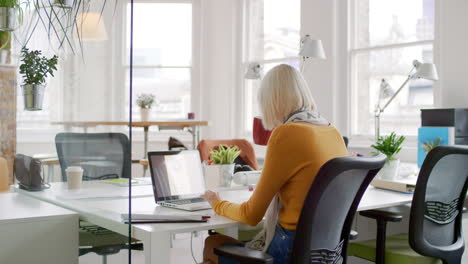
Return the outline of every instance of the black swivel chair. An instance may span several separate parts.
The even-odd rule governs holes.
[[[408,259],[405,263],[429,263],[430,258],[440,259],[444,264],[460,264],[464,250],[464,241],[462,235],[462,220],[463,204],[466,196],[468,184],[468,146],[438,146],[428,153],[420,171],[411,207],[408,240],[412,249],[421,256],[412,257],[413,261]],[[380,228],[378,232],[378,238],[376,243],[357,242],[356,245],[375,245],[375,262],[379,264],[388,263],[400,263],[403,257],[408,258],[408,251],[400,245],[391,245],[386,248],[385,243],[400,235],[385,238],[385,228]],[[383,223],[384,227],[388,221],[399,221],[403,216],[393,213],[380,210],[373,210],[361,213],[362,215],[376,219],[378,223]],[[425,262],[421,262],[420,258],[425,258]]]
[[[56,135],[55,141],[57,152],[60,163],[63,181],[66,181],[66,168],[70,166],[78,166],[82,167],[84,171],[83,176],[83,180],[99,180],[113,178],[128,178],[131,170],[131,154],[129,148],[129,141],[127,135],[120,133],[60,133]]]
[[[58,133],[55,138],[57,153],[59,158],[62,174],[63,181],[66,181],[66,168],[70,166],[79,166],[83,168],[83,180],[100,180],[112,178],[129,178],[131,167],[131,156],[129,148],[129,141],[127,135],[120,133]],[[133,243],[129,245],[127,237],[84,221],[80,221],[80,245],[79,256],[92,252],[102,256],[102,263],[107,264],[107,255],[116,254],[121,250],[130,248],[138,250],[142,250],[142,244]]]
[[[342,157],[333,159],[324,164],[318,173],[306,197],[297,228],[292,251],[291,262],[296,264],[325,263],[346,263],[347,247],[353,218],[362,197],[370,182],[385,163],[386,158],[382,155],[372,158]],[[273,263],[273,258],[267,254],[246,248],[231,246],[222,246],[215,249],[215,254],[243,263]]]

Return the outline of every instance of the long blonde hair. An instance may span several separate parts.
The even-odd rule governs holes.
[[[317,108],[309,88],[301,73],[293,67],[285,64],[281,64],[271,69],[265,76],[262,81],[258,96],[261,110],[263,117],[263,123],[266,129],[271,129],[281,124],[293,113],[300,110],[316,110]]]

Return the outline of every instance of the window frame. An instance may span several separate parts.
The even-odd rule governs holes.
[[[349,0],[347,9],[348,21],[348,27],[346,30],[348,40],[347,47],[346,65],[347,65],[346,75],[348,91],[348,106],[346,107],[348,112],[347,131],[352,139],[352,146],[362,147],[365,146],[369,146],[373,142],[374,134],[364,134],[354,133],[355,119],[353,106],[356,102],[357,87],[355,87],[356,69],[353,65],[356,61],[356,57],[361,54],[370,53],[374,51],[390,50],[392,49],[413,47],[432,46],[433,54],[433,62],[436,58],[435,49],[436,42],[435,37],[436,26],[434,22],[434,35],[432,39],[424,40],[409,41],[398,43],[379,45],[370,45],[367,47],[360,47],[356,48],[357,29],[356,20],[358,10],[357,9],[357,2],[360,0]],[[417,135],[406,135],[406,145],[416,148]],[[436,85],[433,85],[433,89],[434,101],[432,105],[422,106],[420,108],[432,107],[436,104],[435,95],[437,94]],[[397,114],[389,117],[392,118],[398,118]],[[415,122],[414,125],[418,126],[419,122]],[[412,66],[408,65],[408,72]],[[415,120],[420,120],[416,117],[415,115]],[[395,89],[399,88],[394,86]],[[406,117],[409,115],[403,115]]]
[[[297,61],[300,66],[302,62],[300,55],[280,58],[260,59],[251,59],[252,56],[250,46],[252,42],[250,38],[251,29],[249,28],[251,16],[250,17],[251,3],[249,0],[242,0],[242,27],[240,27],[241,43],[242,51],[241,49],[242,58],[242,62],[239,68],[239,74],[238,78],[240,81],[240,91],[238,100],[238,104],[240,107],[240,113],[238,123],[239,128],[238,133],[240,137],[248,138],[252,138],[252,131],[246,125],[249,118],[247,116],[247,109],[253,107],[247,105],[246,94],[247,96],[247,82],[259,82],[262,80],[247,80],[244,76],[248,69],[250,63],[258,63],[263,67],[267,64],[277,63],[277,64],[290,62],[293,61]],[[302,13],[299,9],[299,35],[301,32],[301,17]],[[299,48],[300,42],[297,44]],[[253,124],[253,116],[251,121]]]
[[[190,68],[190,73],[191,79],[190,83],[191,87],[191,106],[192,112],[201,113],[201,98],[202,98],[200,86],[200,71],[201,21],[201,5],[200,0],[134,0],[134,3],[167,3],[171,4],[176,3],[187,3],[192,5],[192,55],[191,66],[185,68]],[[122,46],[115,48],[114,54],[119,58],[115,58],[119,66],[114,69],[115,85],[119,90],[115,95],[114,101],[124,105],[127,99],[125,87],[128,80],[125,76],[125,72],[129,69],[129,65],[126,65],[126,32],[121,30],[114,34],[114,42],[118,43]],[[175,135],[173,131],[165,130],[159,131],[150,128],[149,133],[152,142],[166,142],[168,137],[176,135],[178,139],[184,142],[192,142],[192,136],[188,133],[179,131]],[[131,2],[129,0],[121,2],[122,17],[116,21],[122,25],[116,25],[117,29],[126,28],[127,22],[127,4]],[[139,129],[134,129],[133,134],[133,142],[144,142],[144,132]],[[124,111],[119,111],[118,115],[120,119],[125,120],[127,113]],[[166,68],[175,68],[178,66],[167,66]],[[133,68],[136,69],[141,67],[133,65]],[[159,67],[161,65],[148,65],[153,66]],[[147,66],[141,66],[142,69]]]
[[[196,36],[200,31],[198,26],[196,26],[199,20],[198,7],[199,7],[198,0],[134,0],[134,4],[144,3],[151,4],[190,4],[192,12],[191,31],[192,29],[191,65],[171,65],[167,66],[161,65],[133,65],[133,70],[144,69],[185,69],[189,70],[190,76],[190,99],[191,109],[196,112],[195,109],[199,107],[198,103],[200,98],[199,89],[194,80],[194,75],[198,74],[199,70],[195,68],[195,64],[199,57],[195,58],[195,53],[198,49],[198,36]],[[121,52],[122,50],[122,71],[125,73],[130,69],[130,65],[128,64],[126,59],[128,55],[126,50],[127,36],[126,32],[124,32],[121,37],[122,45]],[[127,28],[127,8],[130,1],[126,1],[123,5],[124,12],[123,10],[122,24],[124,28]],[[135,113],[138,120],[139,114],[134,111],[133,116],[135,119]],[[194,91],[197,90],[197,95],[195,99]],[[127,100],[126,96],[124,91],[124,100]],[[123,113],[124,118],[128,113]],[[195,90],[193,86],[197,86]],[[126,78],[124,78],[126,84]],[[122,89],[125,91],[125,88]]]

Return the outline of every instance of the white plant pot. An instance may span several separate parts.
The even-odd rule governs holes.
[[[376,176],[376,178],[384,180],[395,180],[397,179],[399,174],[399,170],[400,160],[398,159],[394,160],[393,160],[386,162],[382,169],[379,172]]]
[[[150,109],[146,108],[140,108],[140,117],[142,122],[144,122],[149,121],[150,117]]]
[[[214,189],[222,187],[230,187],[234,173],[235,164],[221,165],[208,165],[204,164],[204,170],[205,182],[207,189]]]

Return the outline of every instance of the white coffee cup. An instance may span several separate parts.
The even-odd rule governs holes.
[[[83,170],[81,167],[77,166],[71,166],[66,169],[67,180],[68,184],[68,189],[80,189],[82,181],[83,174]]]

